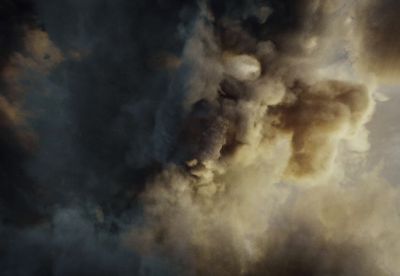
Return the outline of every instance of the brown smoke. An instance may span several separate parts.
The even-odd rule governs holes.
[[[357,152],[363,147],[352,147],[360,143],[367,146],[365,126],[373,109],[371,91],[361,83],[352,83],[333,79],[321,79],[317,72],[318,66],[323,66],[321,57],[331,55],[330,51],[322,47],[329,21],[321,11],[326,7],[318,1],[303,1],[304,5],[294,6],[296,19],[301,22],[295,32],[277,27],[270,35],[268,40],[262,40],[235,21],[215,18],[206,10],[200,18],[185,48],[183,64],[190,74],[184,85],[188,95],[184,104],[187,111],[179,137],[181,152],[177,153],[178,165],[170,165],[150,183],[147,192],[143,195],[149,228],[136,230],[129,240],[135,244],[139,242],[147,248],[157,248],[199,275],[385,275],[384,271],[393,271],[391,255],[380,258],[375,250],[385,242],[381,235],[388,233],[391,238],[396,237],[389,226],[380,226],[384,219],[381,215],[387,211],[393,212],[392,205],[395,201],[380,185],[380,177],[359,179],[360,184],[350,187],[342,186],[343,167],[339,153]],[[304,24],[313,17],[318,23],[321,15],[324,22],[316,28]],[[307,188],[300,183],[316,184],[317,188]],[[309,47],[311,37],[315,45]]]
[[[204,9],[187,43],[183,57],[182,69],[189,71],[182,85],[187,92],[184,104],[185,114],[179,136],[179,150],[163,172],[150,182],[143,198],[148,226],[143,229],[133,231],[128,240],[136,246],[167,254],[181,266],[197,275],[384,275],[398,271],[394,264],[399,248],[397,242],[387,247],[387,242],[396,238],[395,230],[397,223],[394,206],[399,193],[373,174],[350,181],[351,176],[345,169],[346,157],[368,149],[366,125],[373,110],[372,90],[361,82],[348,82],[335,79],[335,75],[324,77],[318,73],[319,67],[326,66],[324,57],[333,56],[336,49],[325,47],[326,41],[333,40],[328,31],[336,21],[331,18],[338,9],[318,1],[301,1],[297,4],[284,0],[296,24],[286,26],[275,17],[249,30],[242,21],[223,16],[219,18],[208,9]],[[272,14],[279,11],[277,6],[272,5]],[[380,255],[385,248],[391,253]],[[350,158],[353,167],[357,160]]]

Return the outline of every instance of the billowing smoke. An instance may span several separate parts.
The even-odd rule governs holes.
[[[396,3],[367,1],[272,0],[256,1],[111,1],[5,1],[3,19],[7,26],[1,62],[0,127],[2,207],[0,270],[4,275],[364,275],[397,275],[400,271],[396,262],[400,256],[398,203],[400,195],[397,188],[381,176],[382,167],[366,165],[369,147],[367,125],[375,110],[376,88],[369,74],[396,74],[396,43],[390,35],[393,15],[371,24],[387,10],[399,11]]]

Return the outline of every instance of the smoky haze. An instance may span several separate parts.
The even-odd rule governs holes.
[[[203,1],[10,0],[0,4],[0,209],[0,275],[321,275],[398,275],[400,270],[396,262],[400,256],[398,203],[399,195],[394,171],[398,156],[395,151],[387,158],[383,155],[393,147],[379,143],[383,134],[389,142],[397,139],[395,98],[385,102],[381,85],[397,79],[398,41],[393,35],[398,22],[393,14],[400,9],[396,1],[333,1],[303,0]]]

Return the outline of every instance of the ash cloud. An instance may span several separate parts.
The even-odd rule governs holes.
[[[1,272],[6,275],[336,275],[388,275],[399,273],[395,261],[399,253],[397,207],[398,191],[380,178],[378,173],[365,174],[362,164],[369,146],[366,126],[374,110],[374,92],[368,81],[355,73],[349,82],[326,69],[332,61],[341,63],[341,53],[352,48],[355,42],[340,37],[346,30],[348,15],[353,14],[363,23],[357,7],[341,1],[294,0],[276,1],[161,1],[112,1],[38,0],[31,2],[4,2],[4,20],[7,24],[7,37],[1,62],[4,87],[0,101],[0,122],[4,121],[4,131],[0,134],[1,164],[4,169],[4,213],[10,219],[2,224]],[[346,59],[347,70],[356,71]],[[370,3],[368,9],[381,12]],[[363,47],[371,47],[364,38]]]
[[[282,2],[282,9],[271,8],[276,14],[269,20],[291,18],[291,28],[285,29],[283,23],[275,30],[268,20],[249,23],[246,8],[234,4],[203,9],[185,46],[182,63],[183,70],[190,72],[176,82],[188,91],[183,103],[186,111],[178,137],[179,145],[178,151],[161,174],[152,181],[143,196],[148,227],[141,230],[134,229],[128,240],[134,246],[153,248],[158,246],[179,260],[183,251],[191,266],[198,275],[247,275],[264,255],[266,260],[254,274],[289,275],[298,272],[318,275],[340,273],[347,275],[362,275],[371,270],[381,274],[388,268],[372,256],[373,251],[358,248],[357,242],[345,231],[332,235],[331,240],[348,239],[347,248],[341,251],[336,248],[336,241],[329,242],[328,233],[313,224],[307,226],[323,236],[317,241],[309,241],[304,250],[319,252],[318,246],[331,259],[337,260],[324,267],[308,263],[307,258],[279,265],[280,259],[297,253],[284,250],[274,262],[274,249],[268,248],[269,236],[279,239],[269,221],[281,212],[294,198],[302,200],[300,195],[277,191],[275,185],[300,185],[305,190],[307,185],[334,185],[342,182],[343,164],[339,163],[341,150],[353,154],[368,150],[366,125],[374,108],[372,92],[362,79],[353,82],[336,80],[334,75],[324,76],[318,73],[319,68],[325,66],[325,57],[332,55],[335,50],[324,47],[339,7],[329,6],[318,1],[306,1],[298,6],[290,2]],[[360,263],[354,271],[345,261],[357,251],[361,251],[360,256],[354,256],[354,263]],[[350,197],[348,202],[341,202],[350,213],[356,197]],[[296,227],[298,221],[288,221],[288,228]],[[305,212],[297,217],[306,220],[311,219]],[[322,23],[321,28],[314,27],[313,20]],[[286,45],[296,45],[300,51],[295,51]],[[290,231],[282,239],[292,240]],[[299,232],[293,239],[303,239]],[[319,257],[325,262],[325,258],[317,253],[312,253]],[[289,195],[292,199],[285,202],[284,198]],[[310,203],[311,208],[323,208]],[[362,222],[362,228],[368,226]]]

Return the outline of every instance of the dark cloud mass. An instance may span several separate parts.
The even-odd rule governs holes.
[[[346,161],[358,168],[357,161],[347,157],[362,154],[368,147],[366,125],[374,109],[373,93],[368,82],[360,77],[347,81],[334,74],[321,73],[342,49],[351,49],[339,35],[344,22],[353,22],[355,55],[372,72],[397,73],[399,44],[395,37],[399,6],[396,1],[364,1],[362,5],[348,5],[345,1],[291,0],[213,1],[146,0],[2,0],[0,7],[0,276],[129,275],[197,275],[344,276],[393,275],[400,270],[393,264],[400,251],[393,229],[400,225],[392,205],[399,193],[387,183],[375,188],[382,181],[372,173],[359,177],[347,176]]]

